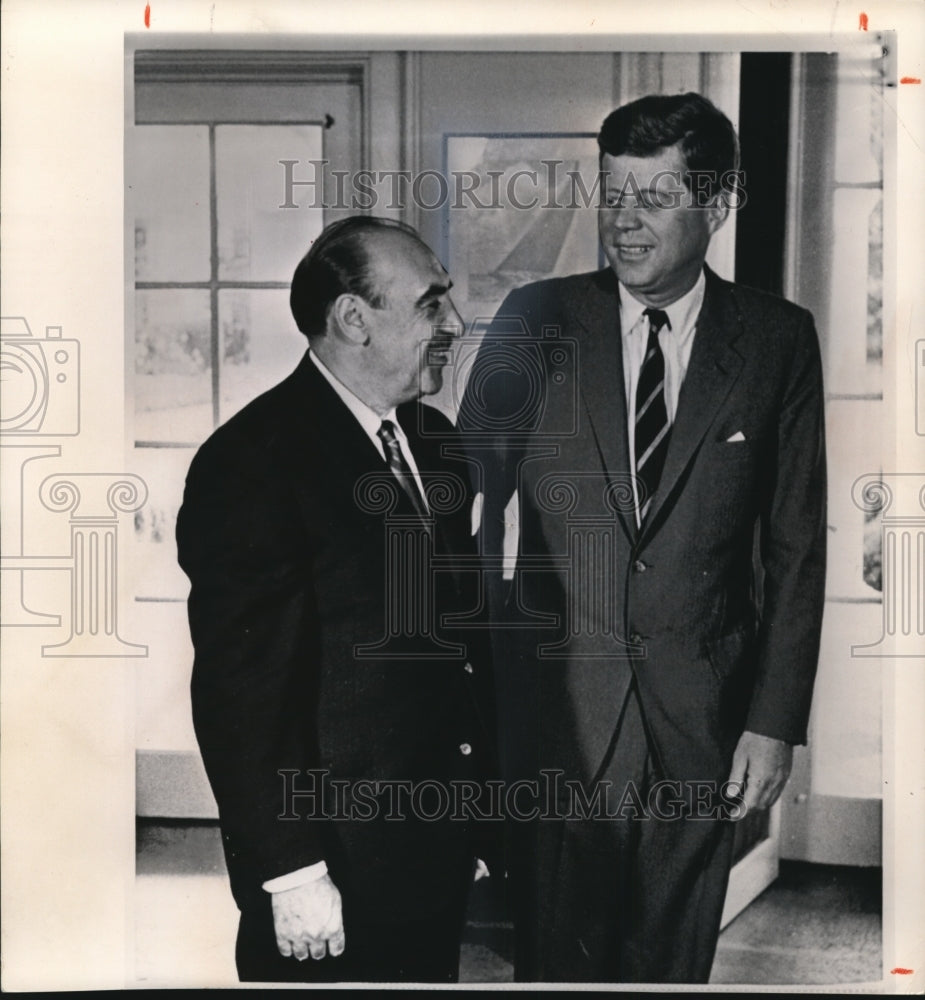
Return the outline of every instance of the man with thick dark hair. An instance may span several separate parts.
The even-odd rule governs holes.
[[[476,649],[479,631],[458,636],[443,626],[444,617],[476,606],[455,560],[471,549],[471,493],[465,462],[447,455],[456,433],[449,421],[418,398],[439,391],[450,344],[462,326],[449,295],[451,281],[433,254],[408,227],[376,218],[352,218],[327,226],[296,269],[291,290],[292,312],[310,347],[292,376],[251,403],[214,433],[192,460],[177,529],[179,560],[190,579],[189,618],[195,653],[191,694],[196,733],[218,808],[232,890],[241,913],[237,945],[238,975],[246,981],[456,981],[467,892],[476,867],[475,802],[494,755],[484,700],[488,667]]]
[[[730,121],[702,96],[649,96],[613,111],[600,130],[600,240],[609,266],[602,271],[543,281],[516,290],[504,301],[478,353],[458,422],[482,471],[484,551],[497,559],[507,504],[516,491],[519,504],[519,548],[513,582],[491,586],[496,620],[516,627],[499,631],[499,710],[504,774],[537,783],[540,808],[511,822],[510,868],[517,922],[516,976],[522,980],[625,982],[707,982],[715,949],[730,867],[735,818],[774,803],[789,776],[793,744],[804,743],[817,659],[824,594],[826,485],[820,352],[811,314],[785,300],[721,280],[704,263],[710,241],[737,200],[737,141]]]
[[[685,179],[698,174],[704,185],[703,195],[707,200],[735,180],[739,164],[738,141],[730,120],[709,101],[695,92],[678,96],[651,95],[616,109],[603,121],[598,137],[599,155],[649,157],[658,154],[660,150],[677,144],[683,158]],[[696,193],[696,186],[687,182],[688,193]]]

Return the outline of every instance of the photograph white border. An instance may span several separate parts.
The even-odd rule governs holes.
[[[225,34],[246,34],[256,47],[310,46],[337,49],[506,48],[670,50],[723,50],[746,48],[806,51],[861,37],[858,6],[788,2],[637,5],[606,3],[455,4],[345,2],[319,7],[290,0],[107,2],[100,0],[12,0],[3,4],[2,297],[4,313],[26,316],[36,332],[54,326],[81,342],[81,428],[67,448],[68,467],[85,473],[118,475],[127,467],[129,442],[120,419],[125,387],[123,166],[125,39],[135,32],[151,45],[220,47]],[[129,658],[44,658],[28,629],[4,629],[0,706],[2,809],[2,945],[4,990],[122,988],[133,983],[135,803],[134,665]],[[925,986],[925,906],[923,714],[925,707],[925,657],[891,661],[884,665],[884,978],[875,988],[883,992],[921,992]],[[916,474],[924,471],[923,438],[916,433],[916,332],[925,328],[922,233],[925,229],[925,92],[920,85],[897,85],[884,100],[897,121],[899,226],[896,244],[885,253],[884,272],[895,275],[891,334],[885,338],[885,398],[896,402],[884,425],[895,429],[892,469]],[[896,31],[898,77],[925,78],[925,20],[920,3],[866,3],[868,32]],[[54,551],[56,538],[36,538],[36,547]],[[4,511],[11,509],[4,482]]]

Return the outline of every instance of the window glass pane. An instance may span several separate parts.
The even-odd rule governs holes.
[[[220,421],[226,420],[248,402],[286,377],[296,366],[307,348],[306,338],[297,329],[290,313],[288,289],[270,290],[232,290],[219,292],[219,312],[222,359],[220,374],[221,397],[220,406]]]
[[[189,581],[178,564],[175,536],[177,514],[182,501],[186,476],[194,454],[192,448],[147,448],[136,450],[131,470],[141,476],[147,485],[147,501],[134,515],[134,554],[124,572],[133,574],[130,591],[145,600],[185,600],[189,592]]]
[[[213,426],[212,393],[211,326],[208,292],[197,290],[137,290],[135,325],[135,442],[198,443],[209,434]]]
[[[840,56],[838,86],[836,92],[835,182],[839,184],[856,183],[878,183],[882,177],[883,108],[883,93],[880,78],[880,67],[871,60],[854,60]]]
[[[208,280],[210,271],[209,171],[207,127],[201,126],[152,126],[137,126],[133,131],[134,154],[130,182],[130,196],[135,218],[135,276],[138,281]]]
[[[320,169],[317,195],[313,197],[311,188],[295,187],[297,208],[280,208],[286,202],[285,171],[279,160],[297,160],[291,175],[295,181],[314,178],[314,168],[308,161],[322,159],[321,127],[314,126],[217,126],[216,131],[216,178],[218,210],[219,277],[224,280],[289,281],[296,265],[322,228]]]
[[[830,445],[827,449],[828,497],[827,520],[832,539],[827,556],[826,593],[829,599],[849,601],[877,601],[881,591],[881,512],[870,515],[860,509],[853,495],[854,485],[861,476],[879,471],[884,462],[884,403],[878,399],[828,399],[825,413],[826,435]]]
[[[882,365],[883,351],[883,199],[881,193],[868,217],[868,253],[869,265],[867,307],[867,362]]]
[[[831,285],[833,292],[825,325],[827,331],[826,388],[828,393],[849,394],[879,393],[882,387],[882,195],[878,189],[858,188],[840,188],[833,195],[833,239],[831,263]]]

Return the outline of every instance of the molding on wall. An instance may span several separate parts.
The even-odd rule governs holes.
[[[399,100],[401,121],[401,161],[400,168],[414,176],[420,171],[421,157],[421,135],[422,131],[421,114],[421,61],[419,52],[406,52],[402,54]],[[412,198],[407,206],[403,206],[404,214],[403,222],[420,229],[420,210]]]
[[[770,809],[768,835],[754,846],[746,855],[732,866],[721,921],[721,929],[725,927],[769,886],[777,879],[779,869],[780,801]]]
[[[307,81],[335,83],[364,83],[369,54],[252,50],[165,50],[139,50],[134,53],[135,81],[139,83],[188,82],[303,83]]]
[[[827,864],[873,867],[881,865],[882,841],[882,800],[874,798],[860,798],[814,794],[791,795],[787,810],[783,811],[780,841],[780,858]]]

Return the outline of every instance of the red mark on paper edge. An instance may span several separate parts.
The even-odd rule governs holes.
[[[144,23],[146,28],[150,28],[150,13],[151,11],[150,4],[147,4],[145,8],[144,15]]]
[[[905,76],[900,79],[900,84],[921,84],[921,79],[919,78]]]
[[[868,15],[862,12],[859,16],[859,30],[868,31]]]
[[[914,970],[900,967],[896,967],[891,970],[891,974],[898,975],[909,975],[913,974]]]

